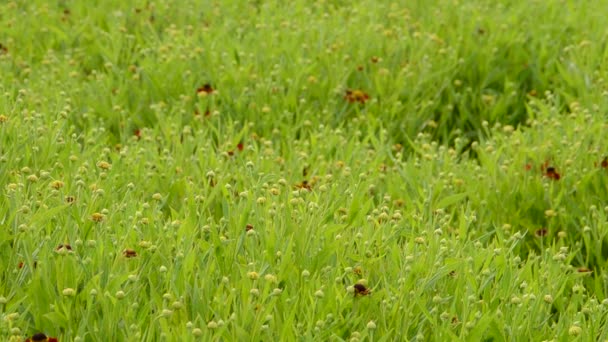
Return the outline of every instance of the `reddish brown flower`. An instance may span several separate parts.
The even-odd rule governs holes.
[[[208,107],[204,112],[202,116],[201,117],[201,112],[197,109],[194,110],[194,118],[199,119],[199,120],[203,118],[203,117],[206,118],[211,116],[211,111]]]
[[[8,48],[2,44],[0,42],[0,54],[4,54],[8,53]]]
[[[355,292],[355,296],[359,295],[363,296],[371,294],[371,290],[365,287],[364,285],[360,284],[355,284],[354,287]]]
[[[254,229],[254,226],[251,224],[247,224],[245,228],[246,231],[249,231]]]
[[[313,190],[312,189],[312,185],[306,180],[301,181],[303,182],[298,183],[295,185],[293,186],[297,189],[305,189],[309,191]]]
[[[198,95],[204,94],[208,95],[213,93],[216,90],[208,83],[207,83],[202,86],[198,88],[197,89],[196,91]]]
[[[545,177],[549,178],[553,180],[559,180],[561,177],[559,173],[557,172],[555,168],[550,166],[546,168]]]
[[[126,249],[123,251],[123,255],[127,258],[132,258],[137,256],[137,252],[134,250],[130,249]]]
[[[141,131],[140,129],[136,129],[133,131],[133,135],[138,138],[136,139],[139,140],[141,139]]]
[[[605,158],[601,161],[600,166],[605,169],[608,169],[608,157],[603,157]]]
[[[577,269],[577,272],[580,273],[587,274],[585,273],[590,273],[594,272],[590,269],[585,267],[581,267]]]
[[[535,236],[538,237],[543,237],[547,235],[548,233],[548,229],[544,228],[541,228],[535,231]]]
[[[38,334],[34,334],[31,338],[26,339],[25,342],[58,342],[58,340],[57,338],[49,337],[42,333],[36,333]]]
[[[380,58],[376,56],[372,56],[374,57],[371,57],[371,62],[374,63],[378,63],[380,60]]]
[[[354,103],[358,102],[359,103],[364,104],[370,99],[369,95],[361,90],[347,90],[345,95],[344,98],[345,99],[350,103]]]
[[[526,163],[524,167],[525,171],[530,171],[532,168],[532,164],[530,163]]]
[[[25,266],[25,263],[22,261],[21,260],[18,264],[18,268],[21,269]],[[34,261],[32,265],[35,270],[37,267],[37,261]]]
[[[243,151],[244,147],[243,143],[238,143],[236,147],[236,150],[241,151]],[[235,154],[235,150],[230,150],[228,152],[227,150],[227,154],[230,156],[233,156]]]
[[[57,248],[56,247],[56,251],[61,251],[59,250],[65,249],[69,251],[73,250],[72,249],[71,245],[67,244],[59,244]]]
[[[203,114],[204,117],[208,117],[211,116],[211,112],[209,108],[207,108]],[[196,118],[200,118],[201,116],[200,110],[196,109],[194,111],[194,117]]]

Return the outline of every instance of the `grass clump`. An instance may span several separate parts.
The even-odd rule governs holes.
[[[0,337],[15,342],[42,333],[62,341],[191,340],[528,340],[607,340],[605,319],[608,303],[605,271],[608,249],[605,231],[608,166],[603,114],[606,109],[605,67],[601,64],[606,37],[598,0],[579,4],[561,1],[498,3],[441,1],[386,5],[367,1],[268,2],[230,1],[206,5],[184,0],[178,4],[105,1],[97,9],[80,3],[11,2],[0,5],[0,24],[7,28],[0,35],[0,151],[2,198],[0,209],[0,280]]]

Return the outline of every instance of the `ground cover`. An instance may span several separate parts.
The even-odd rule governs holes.
[[[606,340],[608,173],[606,49],[608,31],[601,1],[423,1],[380,3],[373,1],[182,1],[100,1],[95,4],[73,1],[17,1],[0,4],[0,226],[0,339],[19,342],[41,332],[60,341],[317,340],[321,341],[444,340]]]

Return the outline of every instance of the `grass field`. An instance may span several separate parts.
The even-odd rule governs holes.
[[[385,2],[368,0],[78,1],[17,0],[0,4],[0,341],[24,341],[37,333],[63,341],[603,341],[608,339],[608,21],[602,0],[487,1],[423,0]]]

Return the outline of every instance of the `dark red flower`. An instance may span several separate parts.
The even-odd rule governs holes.
[[[363,296],[371,294],[371,290],[370,290],[363,285],[361,284],[355,284],[354,287],[355,292],[355,296],[359,295]]]
[[[605,158],[601,161],[600,166],[605,169],[608,169],[608,157],[603,157]]]
[[[198,119],[201,119],[201,112],[197,109],[195,109],[194,112],[194,117]],[[208,117],[212,114],[209,108],[207,108],[203,114],[202,118],[203,117]]]
[[[559,180],[561,177],[554,167],[548,167],[546,168],[545,177],[555,180]]]
[[[241,151],[243,151],[244,147],[243,143],[238,143],[236,147],[236,150]],[[230,150],[227,152],[229,156],[233,156],[235,152],[235,150]]]
[[[345,95],[344,98],[345,99],[350,103],[354,103],[358,102],[359,103],[364,104],[370,99],[369,95],[361,90],[347,90]]]
[[[247,224],[245,228],[246,231],[249,231],[254,229],[254,226],[251,224]]]
[[[196,89],[197,94],[203,94],[203,93],[208,95],[213,93],[216,90],[208,83],[207,83],[202,86]]]
[[[541,228],[535,231],[535,236],[538,237],[543,237],[547,235],[548,233],[548,229],[544,228]]]
[[[25,266],[25,263],[22,261],[21,260],[18,264],[18,268],[21,269]],[[37,267],[37,261],[34,261],[32,265],[35,270]]]
[[[531,163],[527,163],[524,167],[524,168],[526,171],[530,171],[532,169],[532,165]]]
[[[305,189],[309,191],[313,190],[312,189],[312,185],[306,180],[301,181],[303,182],[297,183],[294,187],[297,189]]]
[[[577,269],[577,272],[580,273],[590,273],[594,272],[590,269],[585,267],[581,267]]]
[[[34,334],[31,338],[26,339],[25,342],[58,342],[58,340],[57,338],[49,337],[42,333],[36,333],[38,334]]]
[[[132,258],[137,256],[137,252],[131,249],[126,249],[123,251],[123,255],[127,258]]]
[[[139,129],[135,129],[133,132],[134,136],[138,137],[137,138],[137,140],[140,140],[141,138],[141,130]]]
[[[71,251],[72,249],[71,245],[67,244],[59,244],[57,248],[56,247],[56,251],[58,251],[62,249],[67,249],[65,250]]]

